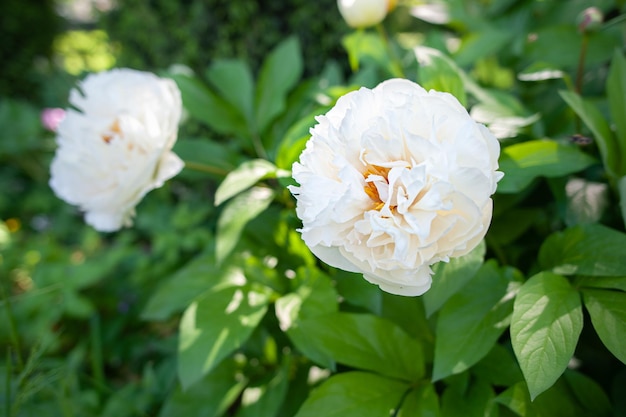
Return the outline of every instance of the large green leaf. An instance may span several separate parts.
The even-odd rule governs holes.
[[[606,347],[622,362],[626,364],[626,293],[619,291],[592,289],[586,289],[582,291],[585,306],[591,317],[591,321],[598,335]]]
[[[250,126],[252,122],[253,110],[254,81],[250,70],[248,66],[244,61],[238,60],[215,60],[208,69],[206,75],[214,88],[219,92],[221,96],[240,112],[242,116]]]
[[[505,275],[500,272],[494,262],[488,262],[478,271],[473,279],[458,293],[449,299],[439,313],[437,324],[435,347],[434,366],[432,380],[436,381],[453,374],[459,373],[469,368],[485,356],[493,347],[502,333],[507,329],[512,312],[514,293],[516,286],[511,284]]]
[[[217,95],[198,79],[191,76],[180,74],[169,75],[177,84],[181,92],[183,104],[185,108],[191,116],[220,133],[245,135],[247,132],[245,121],[236,109],[229,103]]]
[[[231,252],[235,247],[246,224],[268,208],[274,197],[274,193],[270,188],[260,187],[255,187],[243,192],[228,202],[221,213],[217,223],[216,250],[216,258],[218,263],[222,262]]]
[[[332,376],[311,393],[298,412],[295,417],[372,417],[391,416],[400,403],[402,397],[409,387],[406,383],[365,372],[347,372]]]
[[[296,37],[289,37],[277,46],[268,56],[263,63],[259,76],[255,96],[255,117],[257,134],[263,132],[273,119],[285,110],[287,93],[296,85],[302,74],[303,66],[299,42]]]
[[[215,205],[217,206],[221,204],[225,201],[256,184],[259,180],[269,178],[274,178],[278,175],[286,175],[284,171],[279,171],[275,165],[268,161],[263,159],[254,159],[243,163],[234,170],[229,173],[219,186],[215,193]]]
[[[564,277],[548,272],[542,272],[530,278],[521,288],[515,300],[510,330],[513,348],[525,378],[532,399],[553,385],[566,368],[573,355],[583,324],[582,308],[580,296]]]
[[[626,248],[626,234],[614,230],[598,224],[584,224],[550,235],[541,246],[538,259],[542,269],[551,270],[555,273],[569,276],[574,274],[596,276],[626,276],[626,264],[624,260],[624,248]]]
[[[599,149],[605,169],[611,177],[615,177],[618,171],[619,157],[619,149],[606,120],[602,113],[592,104],[585,100],[574,92],[568,91],[560,91],[559,94],[585,124],[589,129],[594,137]]]
[[[333,313],[301,321],[298,327],[309,339],[308,343],[320,350],[325,352],[337,362],[360,369],[372,371],[391,377],[415,382],[424,376],[424,361],[422,353],[422,346],[395,324],[379,317],[367,314]]]
[[[347,53],[350,66],[353,72],[357,72],[361,64],[366,65],[370,65],[374,64],[378,67],[389,70],[389,74],[393,74],[392,62],[387,52],[383,38],[377,34],[369,31],[357,30],[349,33],[342,38],[342,43]]]
[[[401,407],[396,417],[440,417],[439,399],[437,393],[433,384],[429,383],[423,383],[409,393],[404,399]]]
[[[506,174],[498,185],[498,193],[515,193],[523,190],[535,179],[541,177],[559,177],[580,171],[595,163],[594,159],[574,146],[569,146],[548,140],[534,140],[509,146],[503,149],[499,163],[500,170]]]
[[[178,374],[183,388],[188,388],[198,381],[234,350],[238,348],[246,341],[265,314],[269,301],[268,294],[252,289],[247,286],[227,287],[218,291],[209,291],[201,295],[191,303],[184,313],[181,320],[178,350]]]
[[[469,253],[461,257],[450,259],[449,263],[440,262],[433,267],[434,274],[431,288],[423,296],[424,304],[427,316],[431,315],[438,310],[444,303],[470,280],[483,263],[486,247],[485,243],[481,242],[478,246]]]
[[[611,118],[616,128],[617,147],[618,153],[617,158],[618,160],[617,173],[621,176],[626,174],[626,60],[621,51],[616,49],[614,53],[609,74],[607,79],[606,92],[608,99]]]
[[[183,416],[206,417],[217,417],[222,415],[233,403],[239,396],[246,384],[246,378],[241,378],[237,364],[232,360],[225,360],[192,387],[186,390],[177,387],[165,402],[158,417],[178,417]]]

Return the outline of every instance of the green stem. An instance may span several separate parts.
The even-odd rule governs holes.
[[[264,159],[269,160],[268,154],[267,153],[262,143],[261,139],[258,135],[254,134],[252,137],[253,145],[257,154],[257,156]]]
[[[102,348],[100,318],[98,314],[94,314],[90,321],[91,361],[91,365],[93,376],[99,387],[100,386],[106,386],[104,378]]]
[[[382,23],[376,24],[376,28],[384,43],[391,61],[391,72],[394,77],[406,78],[399,59],[395,52],[388,35]]]
[[[21,356],[21,344],[14,316],[12,310],[10,301],[6,294],[5,290],[4,285],[0,285],[0,289],[2,298],[5,304],[5,309],[8,320],[9,327],[10,331],[11,342],[13,343],[15,351],[15,356],[19,370],[23,369],[24,363]]]
[[[7,367],[5,377],[5,415],[8,417],[12,416],[11,409],[11,403],[12,405],[11,396],[11,379],[12,369],[11,362],[12,364],[11,354],[11,350],[10,345],[7,349]]]
[[[201,172],[219,175],[222,176],[226,176],[228,173],[228,171],[221,168],[216,167],[208,165],[201,163],[190,161],[184,161],[185,165],[185,168]]]

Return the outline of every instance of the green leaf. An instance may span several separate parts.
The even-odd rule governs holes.
[[[551,270],[555,273],[565,275],[616,276],[626,276],[626,264],[624,260],[624,249],[626,245],[626,234],[614,230],[598,224],[583,224],[551,235],[546,239],[540,249],[538,259],[542,269]]]
[[[507,387],[512,386],[518,382],[523,380],[523,376],[521,371],[512,351],[508,348],[506,348],[499,344],[495,344],[489,353],[475,365],[471,368],[471,372],[475,375],[489,383],[496,386],[503,386]]]
[[[498,193],[515,193],[523,190],[535,179],[539,177],[546,177],[550,178],[563,176],[580,171],[595,163],[594,159],[576,147],[565,145],[549,140],[534,140],[509,146],[503,149],[499,163],[500,170],[506,174],[498,185]]]
[[[389,68],[390,62],[385,45],[382,38],[378,34],[362,30],[357,30],[349,33],[342,38],[342,43],[348,55],[350,66],[353,72],[357,72],[361,64],[374,64],[382,68],[387,68],[390,72],[393,71]]]
[[[315,267],[301,267],[296,272],[295,279],[301,283],[294,292],[285,295],[275,301],[275,311],[281,330],[286,332],[288,337],[300,352],[315,362],[331,370],[335,370],[335,362],[329,353],[315,344],[310,343],[310,336],[299,325],[300,321],[317,317],[329,313],[334,313],[338,311],[338,295],[333,286],[330,278]]]
[[[208,290],[217,290],[222,288],[239,284],[246,279],[240,268],[233,265],[228,265],[220,267],[216,265],[213,245],[203,253],[181,268],[158,287],[152,295],[142,313],[142,318],[146,320],[166,320],[174,314],[185,309],[196,296]]]
[[[436,391],[434,385],[428,383],[424,383],[411,391],[405,398],[397,415],[397,417],[440,417],[439,399]]]
[[[254,187],[240,194],[228,202],[221,213],[217,223],[216,259],[219,264],[228,256],[235,247],[246,224],[268,208],[274,197],[274,193],[271,189],[263,187]]]
[[[618,289],[622,291],[626,292],[626,277],[605,277],[582,276],[576,277],[575,286],[578,288],[589,288],[612,289]]]
[[[367,314],[334,313],[301,321],[298,326],[301,331],[309,337],[309,344],[325,352],[337,362],[360,369],[376,372],[383,375],[408,381],[416,381],[424,376],[424,362],[421,345],[414,339],[410,337],[399,327],[393,323],[375,316]]]
[[[566,383],[573,392],[573,395],[580,404],[586,411],[585,415],[601,417],[613,415],[611,404],[607,395],[599,384],[587,376],[578,372],[572,371],[566,371],[564,375]]]
[[[353,273],[337,269],[334,272],[333,277],[336,283],[336,287],[338,292],[346,302],[354,306],[365,308],[374,314],[380,314],[382,308],[383,292],[376,286],[364,280],[362,274]]]
[[[187,390],[177,387],[166,401],[158,417],[178,417],[183,416],[206,417],[219,417],[236,401],[248,381],[242,377],[234,360],[229,359],[222,362],[203,378]]]
[[[418,46],[414,50],[419,66],[418,72],[420,84],[427,90],[433,89],[438,91],[447,92],[456,97],[463,106],[467,106],[467,99],[463,77],[459,69],[448,57],[444,56],[442,52],[436,49],[424,46]]]
[[[542,272],[530,278],[521,288],[515,300],[511,326],[512,345],[528,386],[532,399],[553,385],[563,372],[573,355],[583,324],[582,308],[579,294],[575,291],[564,277],[548,272]]]
[[[423,383],[413,390],[405,397],[399,412],[398,412],[397,417],[438,417],[441,415],[439,409],[439,398],[433,384],[427,383]]]
[[[242,346],[251,334],[267,311],[269,300],[268,294],[244,287],[229,287],[216,291],[209,291],[199,296],[185,311],[181,319],[178,352],[178,374],[182,385],[184,389],[188,388],[198,381],[234,350]]]
[[[569,91],[558,91],[561,96],[589,129],[594,137],[599,149],[605,169],[609,175],[614,178],[618,172],[619,168],[619,150],[617,144],[605,119],[601,112],[592,104],[582,98],[576,93]]]
[[[513,300],[516,286],[510,284],[506,276],[500,272],[494,262],[488,262],[477,272],[472,280],[458,293],[449,299],[439,313],[437,324],[433,375],[431,380],[436,381],[451,375],[459,373],[472,366],[486,355],[493,347],[500,336],[508,327],[513,308]]]
[[[497,408],[494,401],[495,397],[493,390],[488,384],[480,380],[470,382],[466,388],[465,384],[455,383],[447,387],[442,396],[441,401],[441,415],[447,417],[497,417]]]
[[[450,259],[449,263],[440,262],[433,267],[434,272],[432,286],[423,296],[423,298],[427,316],[431,316],[435,312],[439,310],[444,303],[470,280],[478,270],[483,262],[486,249],[484,241],[469,253],[461,257]]]
[[[188,161],[210,166],[216,170],[216,175],[222,176],[236,167],[238,162],[241,158],[240,154],[241,150],[231,145],[227,145],[205,138],[197,139],[179,138],[174,145],[173,152],[185,161]],[[203,171],[201,178],[205,178],[205,174]],[[189,171],[184,169],[183,174]],[[201,174],[195,172],[193,174]]]
[[[514,412],[519,416],[524,417],[539,417],[530,398],[527,385],[524,381],[520,381],[507,389],[501,393],[496,397],[495,401],[503,405]]]
[[[586,289],[582,291],[585,306],[590,315],[592,323],[599,337],[610,352],[622,362],[626,364],[626,293],[617,291],[594,289]]]
[[[219,186],[215,193],[215,205],[218,206],[230,198],[249,188],[262,179],[271,178],[275,178],[279,173],[277,167],[267,160],[261,159],[254,159],[243,163],[234,170],[229,173]]]
[[[434,341],[434,330],[426,315],[425,309],[423,301],[423,297],[408,297],[391,294],[379,291],[382,295],[382,312],[378,314],[383,318],[390,320],[399,326],[408,334],[422,343],[424,347],[425,354],[431,355],[426,359],[428,363],[432,361],[432,345]]]
[[[296,37],[289,37],[281,43],[271,52],[265,60],[260,71],[255,97],[255,120],[258,133],[263,132],[275,117],[285,110],[287,93],[296,85],[302,74],[303,66],[299,42]]]
[[[619,197],[619,204],[623,222],[626,226],[626,176],[623,176],[618,180],[617,185],[617,189]]]
[[[248,386],[243,392],[241,399],[241,407],[235,417],[272,417],[277,415],[288,391],[290,366],[292,361],[290,357],[286,356],[284,362],[270,381],[264,384],[252,386]]]
[[[619,175],[626,175],[626,60],[620,50],[616,49],[614,53],[606,85],[606,92],[608,99],[611,118],[616,128],[618,166],[616,170]]]
[[[295,417],[370,417],[391,416],[408,387],[405,383],[366,372],[347,372],[332,376],[311,393],[298,412]]]
[[[473,31],[464,37],[460,46],[454,57],[457,64],[462,67],[469,66],[476,63],[479,59],[496,53],[504,47],[510,44],[511,40],[515,35],[514,31],[487,26],[481,31]]]
[[[181,92],[183,104],[186,109],[192,117],[205,124],[220,133],[229,134],[237,134],[245,136],[247,132],[245,121],[233,106],[210,90],[197,78],[181,74],[169,75],[177,84]]]
[[[254,81],[250,69],[246,63],[240,60],[215,60],[207,70],[206,75],[211,84],[221,95],[228,102],[239,111],[242,116],[247,122],[250,130],[253,131],[252,123],[253,109]]]
[[[291,126],[279,144],[276,157],[276,165],[281,168],[286,169],[291,169],[293,163],[297,161],[301,153],[305,148],[307,142],[310,137],[309,131],[316,123],[315,117],[325,111],[321,109],[308,115]]]
[[[584,223],[592,223],[599,222],[610,203],[609,196],[609,188],[608,184],[601,182],[594,182],[579,178],[570,178],[567,182],[565,189],[567,197],[567,204],[565,220],[568,226]]]

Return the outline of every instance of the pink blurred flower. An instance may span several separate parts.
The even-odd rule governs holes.
[[[45,129],[51,131],[56,132],[58,126],[65,116],[65,110],[61,108],[45,108],[41,113],[41,121]]]

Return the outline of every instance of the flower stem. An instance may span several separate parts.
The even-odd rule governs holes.
[[[184,161],[185,165],[185,168],[201,172],[219,175],[222,176],[226,176],[228,173],[228,171],[214,166],[208,165],[201,163],[190,161]]]
[[[390,64],[390,68],[391,72],[394,77],[406,78],[399,59],[395,51],[387,33],[382,23],[376,24],[376,28],[384,43],[391,61]]]
[[[15,318],[12,311],[10,299],[7,297],[5,289],[3,285],[0,285],[0,288],[2,299],[5,305],[5,309],[8,320],[11,341],[14,347],[16,361],[18,366],[18,370],[22,370],[24,365],[21,355],[21,344],[15,321]]]

